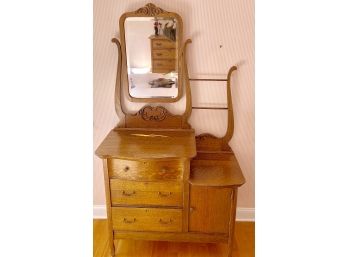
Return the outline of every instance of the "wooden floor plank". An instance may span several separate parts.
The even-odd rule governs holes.
[[[176,242],[151,241],[129,240],[118,240],[116,248],[116,256],[119,257],[195,257],[225,257],[227,252],[227,244],[212,244]],[[235,241],[233,251],[235,257],[255,257],[255,226],[253,222],[237,222],[235,229]],[[93,257],[110,257],[107,227],[107,220],[93,220],[94,236],[93,244],[94,242]]]

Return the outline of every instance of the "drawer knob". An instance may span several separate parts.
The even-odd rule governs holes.
[[[123,219],[124,223],[129,223],[127,224],[134,223],[136,222],[136,218],[133,218],[133,220],[129,220],[125,218]]]
[[[161,219],[159,219],[159,222],[162,224],[169,224],[173,222],[173,221],[171,218],[169,221],[165,221]]]
[[[172,195],[172,192],[167,193],[159,192],[158,191],[158,195],[161,197],[168,197]]]
[[[137,192],[133,191],[129,193],[123,190],[122,193],[124,196],[131,196],[137,194],[135,193]]]
[[[192,212],[196,209],[194,207],[190,207],[190,212]]]
[[[168,169],[165,167],[164,166],[161,170],[161,172],[167,172]]]
[[[123,171],[124,169],[124,172],[126,172],[130,169],[129,166],[125,166],[127,167],[124,167]]]
[[[157,53],[157,56],[162,56],[164,54],[160,53]]]

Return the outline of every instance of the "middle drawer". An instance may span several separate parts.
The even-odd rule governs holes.
[[[110,179],[111,202],[113,206],[118,205],[145,205],[170,206],[181,207],[183,204],[183,192],[182,183],[178,182],[150,182],[132,181],[116,179]]]

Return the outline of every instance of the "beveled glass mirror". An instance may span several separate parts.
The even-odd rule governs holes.
[[[141,8],[134,12],[125,13],[120,20],[121,41],[123,56],[123,72],[128,76],[123,80],[130,100],[140,102],[173,102],[179,100],[182,94],[181,75],[180,53],[182,37],[182,22],[180,16],[175,13],[167,12],[151,4],[147,4],[145,7]]]

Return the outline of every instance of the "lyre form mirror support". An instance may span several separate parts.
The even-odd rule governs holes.
[[[122,88],[125,88],[121,85],[123,80],[121,80],[123,71],[122,68],[122,61],[123,57],[121,49],[121,44],[119,40],[113,37],[112,42],[117,45],[118,55],[117,73],[116,78],[114,100],[116,113],[119,119],[118,127],[132,127],[135,120],[139,114],[143,120],[151,121],[158,121],[163,118],[169,117],[173,121],[170,125],[166,125],[167,127],[178,128],[192,128],[188,122],[192,109],[192,105],[190,84],[187,65],[186,60],[186,53],[187,45],[192,42],[191,38],[186,40],[183,47],[180,52],[179,56],[180,56],[183,73],[181,82],[185,85],[186,101],[186,106],[183,115],[173,115],[168,112],[164,107],[159,106],[154,108],[148,105],[145,106],[135,114],[130,114],[126,113],[122,106]],[[152,111],[153,109],[161,111],[161,115],[157,116],[152,116],[148,119],[146,114],[146,110]],[[158,128],[158,122],[156,125]],[[137,124],[138,126],[141,124]]]

